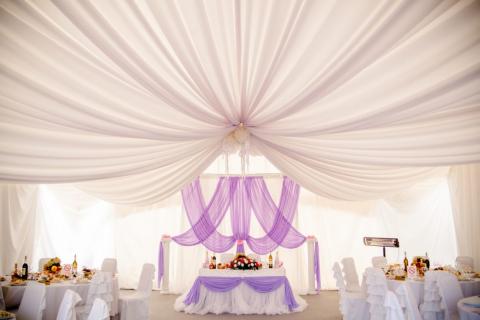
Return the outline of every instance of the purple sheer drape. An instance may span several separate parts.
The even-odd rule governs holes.
[[[320,269],[319,252],[318,241],[315,241],[314,246],[314,268],[316,283],[316,288],[317,292],[320,291],[321,287]]]
[[[297,208],[299,192],[299,186],[288,178],[284,176],[281,195],[278,208],[275,204],[262,177],[222,177],[219,181],[215,192],[208,206],[206,206],[198,179],[183,189],[182,194],[185,209],[192,228],[184,233],[172,238],[176,242],[182,245],[195,245],[201,243],[210,250],[216,252],[225,252],[233,246],[236,240],[245,240],[252,251],[262,255],[272,251],[279,246],[290,248],[297,248],[307,239],[295,229],[291,224]],[[266,234],[265,236],[258,238],[251,237],[249,234],[251,214],[252,210]],[[230,207],[232,235],[226,236],[219,233],[216,229],[227,212]]]
[[[159,248],[158,263],[158,271],[157,284],[159,288],[163,277],[164,273],[164,250],[162,241],[161,240]]]
[[[255,291],[261,293],[267,293],[278,289],[282,285],[284,285],[285,297],[285,303],[291,311],[299,306],[295,299],[288,280],[285,276],[269,276],[265,277],[198,277],[183,302],[187,305],[198,303],[200,295],[200,288],[202,285],[211,291],[218,292],[227,292],[232,290],[242,282],[246,284]]]

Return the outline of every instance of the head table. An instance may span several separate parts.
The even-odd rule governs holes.
[[[244,270],[216,269],[200,269],[199,274],[191,289],[177,299],[174,307],[176,311],[184,311],[185,313],[202,314],[212,313],[217,314],[227,313],[238,314],[283,314],[303,311],[307,306],[306,300],[293,293],[283,268],[276,269]]]
[[[64,281],[56,283],[52,283],[46,286],[46,307],[44,313],[43,320],[55,320],[62,300],[65,293],[68,289],[72,290],[78,293],[82,299],[79,305],[85,304],[88,295],[88,291],[90,286],[90,282],[83,282],[75,283],[72,281]],[[1,285],[6,307],[10,309],[13,308],[18,308],[21,302],[26,286],[13,286],[9,284],[9,281],[3,281]],[[112,302],[112,308],[111,312],[113,316],[118,313],[118,293],[119,291],[118,278],[114,278],[113,283],[114,299]],[[25,285],[44,285],[34,281],[27,281]]]

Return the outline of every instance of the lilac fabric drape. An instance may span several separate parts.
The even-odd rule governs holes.
[[[318,241],[315,241],[314,248],[314,268],[316,283],[316,290],[319,291],[320,291],[321,287],[320,268],[319,254],[319,250]]]
[[[162,241],[160,241],[159,251],[158,260],[158,271],[157,284],[159,288],[163,277],[164,273],[164,250]]]
[[[267,293],[278,289],[282,285],[284,285],[285,295],[285,306],[286,304],[291,312],[299,306],[295,299],[291,288],[288,279],[284,276],[251,277],[203,277],[199,276],[196,280],[183,302],[187,305],[198,303],[200,294],[200,288],[202,285],[210,291],[219,292],[227,292],[232,290],[242,282],[246,284],[255,291],[261,293]]]
[[[219,181],[215,192],[210,202],[206,206],[201,190],[200,184],[198,179],[182,190],[182,196],[185,209],[192,228],[182,234],[171,238],[179,244],[188,246],[202,243],[205,247],[214,252],[224,252],[230,249],[237,240],[244,240],[253,252],[260,254],[267,254],[279,246],[287,248],[295,248],[303,244],[306,238],[291,225],[297,208],[299,193],[299,186],[287,177],[284,177],[281,195],[278,207],[274,202],[262,177],[221,177]],[[216,229],[224,217],[229,208],[230,209],[232,233],[231,237],[220,234]],[[257,239],[249,234],[251,214],[252,210],[266,235]]]

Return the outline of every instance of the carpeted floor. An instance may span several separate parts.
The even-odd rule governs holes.
[[[217,315],[210,314],[202,316],[185,314],[182,312],[177,312],[172,308],[177,295],[164,295],[157,291],[153,291],[150,306],[150,320],[220,320],[224,319],[249,320],[263,320],[267,319],[276,320],[313,320],[342,319],[338,307],[338,295],[337,291],[323,291],[318,295],[314,295],[302,296],[309,304],[307,308],[304,312],[276,316],[254,315],[240,316],[227,314]]]

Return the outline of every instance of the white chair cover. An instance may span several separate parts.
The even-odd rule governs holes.
[[[443,312],[441,306],[441,299],[438,288],[437,283],[437,276],[438,272],[434,271],[430,271],[425,273],[424,284],[424,300],[420,308],[423,319],[428,320],[435,320],[438,318],[442,318]]]
[[[76,320],[76,315],[75,306],[82,300],[79,294],[72,290],[68,289],[65,293],[60,306],[59,309],[57,316],[57,320]]]
[[[6,306],[5,301],[3,295],[3,291],[0,287],[0,310],[6,310]]]
[[[350,257],[346,257],[348,258],[344,258],[341,260],[343,267],[343,271],[345,276],[346,286],[346,290],[350,292],[357,292],[361,291],[361,289],[357,272],[355,265],[354,259]]]
[[[76,312],[80,319],[86,319],[90,312],[96,299],[100,299],[105,302],[110,313],[113,300],[114,300],[113,283],[113,274],[110,272],[97,271],[94,275],[90,284],[87,297],[86,304],[82,306],[76,308]]]
[[[337,287],[340,295],[339,304],[340,311],[344,319],[349,320],[361,320],[368,319],[369,315],[368,307],[365,295],[361,292],[347,292],[345,283],[342,271],[338,262],[335,262],[332,269],[336,280]]]
[[[43,270],[43,266],[51,259],[49,258],[41,258],[39,259],[38,268],[38,272],[42,272]]]
[[[17,320],[42,320],[44,311],[46,307],[46,290],[45,285],[36,283],[29,283],[26,288],[16,316]]]
[[[457,306],[457,302],[463,298],[464,298],[462,290],[460,285],[455,275],[445,271],[438,271],[437,274],[437,284],[439,288],[439,292],[442,300],[442,306],[445,310],[445,320],[455,319],[459,318]]]
[[[408,283],[404,283],[398,287],[395,292],[399,300],[401,306],[405,309],[404,312],[408,320],[422,320],[422,319],[417,303],[415,296],[411,288]]]
[[[105,258],[102,263],[101,270],[101,271],[106,272],[110,272],[113,274],[117,273],[117,260],[114,258]]]
[[[220,255],[220,262],[223,263],[228,263],[234,259],[235,255],[231,253],[224,253]]]
[[[466,267],[471,268],[469,269],[473,271],[474,265],[474,261],[473,257],[467,256],[458,256],[455,261],[455,262],[457,269],[463,269]]]
[[[377,256],[372,258],[372,266],[377,268],[381,268],[386,267],[388,262],[387,261],[386,257],[381,256]]]
[[[152,280],[153,282],[155,268],[153,264],[147,264],[149,263],[143,265],[142,272],[139,281],[138,287],[136,292],[132,295],[121,295],[119,299],[120,307],[120,314],[121,320],[148,320],[149,316],[149,299],[151,294],[152,286]]]
[[[88,316],[87,320],[109,320],[110,318],[110,313],[109,308],[106,302],[100,298],[96,298],[93,303],[91,310]]]
[[[403,320],[404,318],[403,312],[397,297],[394,293],[388,290],[387,283],[385,275],[381,269],[371,267],[366,269],[365,273],[367,290],[367,301],[369,305],[370,315],[370,320]]]

